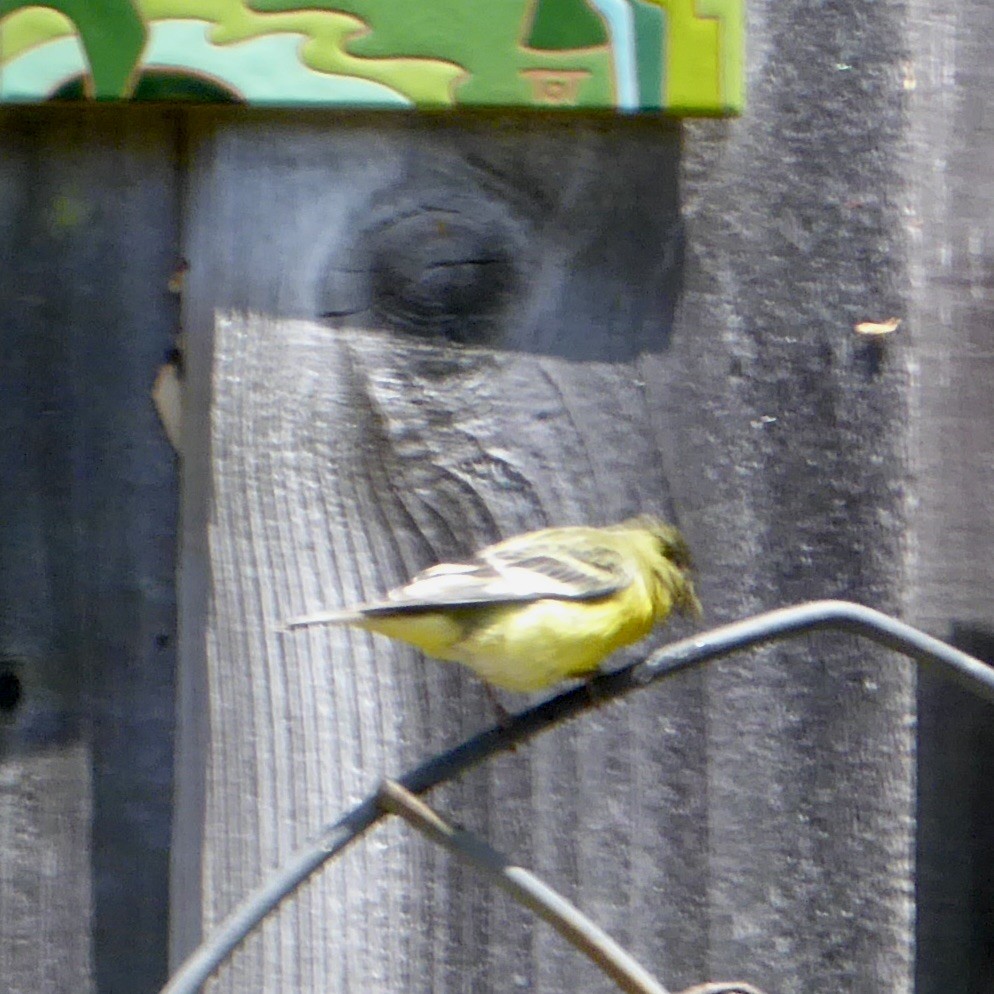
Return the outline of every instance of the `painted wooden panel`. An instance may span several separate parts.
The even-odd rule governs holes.
[[[31,101],[66,98],[238,101],[252,104],[382,108],[522,107],[664,111],[676,114],[736,113],[742,106],[742,0],[495,0],[484,5],[463,0],[333,0],[302,5],[291,0],[101,0],[58,0],[44,5],[0,0],[0,101]]]

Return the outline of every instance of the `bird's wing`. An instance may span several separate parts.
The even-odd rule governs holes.
[[[532,539],[519,545],[514,540],[484,549],[469,562],[441,564],[419,573],[408,583],[389,592],[385,600],[361,607],[362,614],[371,615],[438,608],[507,603],[523,603],[542,599],[589,600],[607,596],[630,584],[632,577],[623,557],[616,551],[600,546],[564,549],[554,544],[543,544]]]

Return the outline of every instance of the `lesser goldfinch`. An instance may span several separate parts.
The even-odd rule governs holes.
[[[568,678],[592,675],[609,654],[646,636],[673,611],[701,611],[690,575],[691,563],[687,545],[677,529],[652,516],[642,516],[607,527],[557,527],[526,533],[485,548],[465,562],[439,564],[416,575],[410,582],[387,593],[384,599],[348,610],[314,614],[289,621],[290,628],[316,624],[346,624],[405,641],[434,658],[462,663],[495,687],[521,692],[541,690]]]

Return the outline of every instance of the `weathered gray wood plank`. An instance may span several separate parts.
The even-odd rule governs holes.
[[[161,114],[101,114],[33,110],[6,110],[0,119],[0,349],[0,466],[0,669],[8,692],[0,716],[0,984],[8,992],[154,990],[164,980],[172,736],[174,624],[173,575],[176,487],[174,462],[149,401],[148,388],[177,324],[178,308],[165,287],[175,260],[176,215],[173,123]]]
[[[374,785],[381,773],[399,769],[493,720],[478,686],[463,674],[370,639],[318,631],[288,640],[274,631],[282,619],[307,607],[370,595],[433,560],[545,521],[611,520],[641,508],[670,512],[669,496],[634,348],[666,345],[669,306],[658,302],[675,273],[663,258],[675,218],[675,136],[639,128],[618,136],[596,128],[531,131],[525,144],[516,127],[414,129],[379,125],[374,129],[223,128],[196,148],[190,218],[187,328],[196,339],[215,322],[210,308],[248,307],[257,317],[217,317],[214,342],[210,557],[215,602],[206,641],[213,759],[207,775],[207,876],[205,916],[211,922],[299,837]],[[702,826],[704,788],[697,679],[566,731],[448,791],[443,800],[527,862],[552,872],[641,955],[684,948],[681,968],[698,977],[705,963],[694,955],[695,856],[667,865],[633,841],[650,827],[673,837],[694,836]],[[522,915],[491,901],[463,870],[392,831],[380,866],[366,853],[304,894],[298,921],[308,923],[319,977],[388,978],[390,986],[429,983],[459,988],[471,977],[558,987],[590,972],[558,943],[530,932]],[[433,252],[447,246],[438,226],[481,241],[470,257],[506,255],[517,284],[510,306],[481,336],[508,336],[507,347],[455,351],[406,335],[314,323],[314,314],[337,309],[325,273],[348,277],[353,257],[391,245],[413,216]],[[598,334],[581,337],[587,361],[568,359],[576,323],[589,327],[590,281],[600,278]],[[360,911],[390,887],[399,891],[382,913],[400,918],[386,930]],[[602,168],[620,155],[627,167],[606,172],[614,198],[596,199]],[[676,741],[686,760],[664,771],[653,759]],[[653,907],[654,924],[632,928],[631,907]],[[286,982],[293,964],[275,962],[275,946],[264,962]],[[465,295],[487,289],[467,264]],[[622,481],[617,470],[632,458],[643,472]],[[394,258],[423,265],[410,242]],[[603,803],[593,806],[577,784],[589,783]],[[627,242],[634,235],[648,248],[639,258]],[[259,826],[232,837],[230,823]],[[545,446],[550,427],[559,436],[556,450]],[[260,970],[259,950],[241,969]],[[660,909],[658,893],[681,911]]]
[[[709,621],[812,596],[849,596],[889,610],[901,605],[905,369],[854,342],[852,322],[895,307],[902,273],[900,211],[885,198],[894,170],[871,150],[895,135],[901,112],[892,63],[876,49],[868,77],[839,77],[842,132],[821,121],[818,156],[809,159],[776,87],[757,82],[754,116],[738,124],[693,127],[682,162],[675,136],[656,125],[520,122],[298,124],[207,119],[193,138],[185,252],[191,263],[184,323],[192,337],[184,568],[198,595],[185,601],[186,716],[207,699],[182,765],[192,779],[176,838],[188,881],[202,864],[203,884],[178,893],[177,954],[220,918],[299,839],[391,773],[479,728],[489,717],[473,679],[373,638],[328,631],[280,634],[284,617],[369,596],[435,560],[545,521],[607,521],[643,508],[678,516],[698,554]],[[828,636],[687,677],[571,726],[439,793],[437,803],[560,886],[674,988],[711,976],[741,976],[776,990],[908,989],[911,969],[911,671],[885,654]],[[458,868],[393,827],[316,882],[237,957],[224,985],[303,989],[608,989],[600,977]],[[812,53],[784,40],[761,56],[797,69]],[[677,170],[690,237],[686,265],[675,237]],[[839,171],[827,209],[823,202],[825,158]],[[424,337],[431,330],[470,341],[459,350]],[[853,188],[875,200],[861,213],[846,205]]]
[[[710,535],[704,595],[724,616],[823,595],[854,599],[891,612],[904,608],[907,382],[907,353],[863,342],[852,332],[856,322],[901,316],[906,279],[901,156],[905,122],[903,75],[905,7],[893,3],[837,5],[814,13],[805,4],[750,5],[749,110],[739,122],[690,125],[687,130],[684,196],[689,261],[675,349],[683,361],[679,396],[693,420],[677,435],[682,502],[696,511],[697,532]],[[908,990],[912,988],[913,675],[907,663],[849,640],[825,636],[718,666],[708,680],[711,973],[745,975],[771,990]]]
[[[941,636],[950,637],[967,650],[994,663],[994,620],[990,600],[994,581],[994,532],[990,507],[994,484],[994,195],[991,179],[994,133],[989,101],[994,83],[994,13],[986,3],[912,4],[915,58],[911,61],[911,211],[909,218],[913,376],[912,464],[916,479],[911,515],[911,599],[916,619]],[[918,990],[925,994],[956,990],[987,991],[994,985],[994,874],[994,837],[990,813],[994,808],[994,724],[991,708],[936,680],[922,679],[919,696],[919,756],[920,824],[918,844]]]

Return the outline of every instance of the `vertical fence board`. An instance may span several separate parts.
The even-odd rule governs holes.
[[[781,146],[744,123],[690,128],[690,155],[659,125],[549,122],[315,125],[206,119],[193,140],[186,251],[191,267],[185,310],[192,364],[186,547],[210,605],[194,604],[183,647],[191,687],[206,688],[209,708],[197,726],[209,742],[188,803],[205,818],[184,824],[176,843],[204,867],[199,910],[181,902],[185,937],[210,926],[300,839],[389,774],[479,728],[489,716],[473,679],[374,638],[327,630],[281,633],[286,616],[369,597],[432,561],[544,522],[608,521],[643,508],[678,516],[698,556],[709,622],[811,596],[849,596],[889,610],[901,606],[905,371],[900,360],[880,363],[852,334],[853,322],[893,305],[902,274],[899,210],[890,203],[853,215],[839,193],[832,214],[854,237],[829,240],[829,223],[805,255],[795,241],[819,212],[824,182],[819,160],[776,158],[792,124],[771,88],[759,118],[780,135]],[[674,988],[711,976],[741,975],[770,989],[907,988],[911,977],[911,670],[898,659],[844,639],[824,637],[691,675],[561,730],[438,793],[439,804],[560,886]],[[233,987],[321,989],[607,989],[604,981],[457,867],[391,828],[299,895],[237,958],[222,982]],[[860,181],[880,196],[894,177],[886,162],[860,150],[883,120],[882,142],[900,125],[888,62],[871,77],[872,114],[864,91],[846,96],[842,147],[834,151],[827,123],[818,134],[841,191]],[[676,176],[690,235],[685,264],[676,231]],[[424,338],[424,326],[469,343],[457,348]],[[762,224],[774,200],[790,224]]]
[[[0,458],[5,473],[0,512],[0,664],[9,688],[21,687],[0,716],[0,977],[9,992],[152,990],[164,979],[173,697],[173,553],[176,489],[174,461],[151,406],[149,391],[156,367],[169,346],[179,310],[166,285],[176,259],[175,128],[162,114],[89,114],[78,111],[8,110],[0,122],[0,307],[3,311]]]
[[[982,658],[994,663],[994,623],[990,593],[994,579],[990,496],[994,488],[994,291],[994,195],[989,166],[994,150],[994,129],[989,108],[994,78],[994,15],[985,3],[912,4],[915,58],[909,62],[913,209],[908,218],[912,287],[910,311],[914,378],[911,458],[916,480],[912,513],[911,600],[917,621]],[[994,984],[994,837],[990,815],[994,801],[994,728],[991,707],[936,679],[922,679],[919,695],[920,747],[919,765],[920,819],[918,846],[918,990],[924,994],[952,990],[990,990]]]
[[[397,125],[378,120],[376,126],[221,125],[194,140],[186,250],[191,263],[186,301],[193,379],[211,376],[211,438],[186,439],[199,484],[187,491],[188,506],[211,506],[205,534],[186,534],[189,549],[208,547],[213,599],[204,642],[183,644],[188,664],[201,651],[211,701],[204,826],[189,824],[180,845],[203,854],[205,924],[211,924],[303,835],[397,771],[494,720],[478,685],[466,675],[380,641],[321,630],[290,638],[277,632],[283,619],[306,608],[370,596],[423,565],[544,522],[616,519],[641,509],[673,513],[660,456],[656,399],[641,378],[639,352],[667,348],[676,275],[676,134],[652,128],[549,127]],[[704,778],[698,678],[564,730],[442,792],[443,802],[527,863],[549,873],[637,952],[671,975],[701,976],[700,849],[663,860],[659,847],[704,834]],[[461,990],[469,985],[604,986],[572,953],[449,861],[393,829],[286,909],[282,928],[309,952],[295,961],[272,932],[243,954],[228,983],[259,977],[312,989],[344,983]],[[379,330],[391,294],[371,286],[386,266],[422,266],[420,239],[465,255],[465,279],[451,293],[471,305],[457,328],[475,344],[444,349],[411,331]],[[314,318],[373,292],[372,311],[320,324]],[[488,323],[486,293],[506,279],[512,287]],[[212,330],[213,351],[199,339]]]

